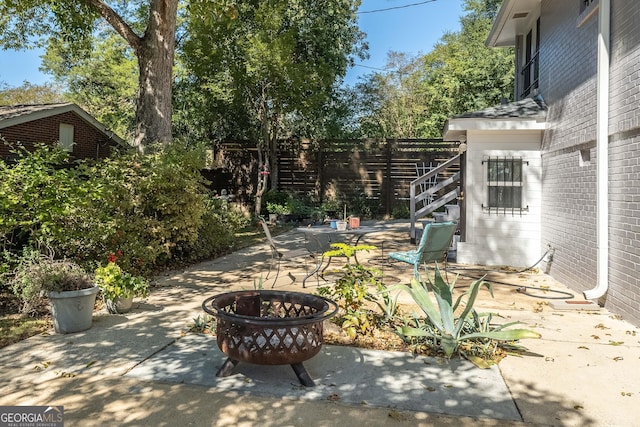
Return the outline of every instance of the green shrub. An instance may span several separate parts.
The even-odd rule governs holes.
[[[401,203],[401,204],[395,206],[392,212],[392,214],[393,218],[398,219],[409,219],[410,217],[410,209],[409,205],[405,203]]]
[[[42,246],[51,248],[57,253],[62,253],[56,250],[58,241],[69,239],[69,233],[74,234],[75,217],[81,216],[98,191],[91,181],[91,175],[86,173],[86,169],[82,167],[72,167],[67,153],[57,147],[37,146],[35,152],[29,154],[24,148],[13,151],[16,161],[11,164],[0,162],[0,240],[1,248],[12,253],[20,253],[23,247],[29,246],[38,247]]]
[[[12,272],[24,247],[42,247],[79,263],[88,270],[93,270],[114,255],[122,269],[133,274],[146,274],[172,263],[205,258],[227,250],[233,245],[233,234],[243,225],[244,217],[231,209],[225,201],[209,197],[200,172],[203,158],[201,150],[184,148],[175,143],[146,155],[137,153],[119,154],[98,162],[70,162],[67,153],[55,147],[39,146],[32,154],[22,150],[16,151],[16,161],[11,164],[0,162],[0,273]]]
[[[198,238],[194,243],[182,256],[188,261],[195,261],[213,257],[225,252],[233,247],[235,238],[235,233],[240,229],[246,225],[248,221],[242,213],[231,208],[230,204],[223,200],[214,198],[211,195],[206,198],[205,208],[205,212],[202,218],[203,221],[198,233]]]
[[[262,199],[262,203],[261,212],[275,213],[280,214],[280,212],[273,212],[269,211],[269,204],[275,209],[279,209],[275,206],[286,207],[287,203],[289,202],[290,196],[289,194],[283,191],[273,190],[269,190],[264,193]]]
[[[291,211],[288,207],[288,205],[283,205],[275,203],[269,202],[267,204],[267,212],[270,214],[282,215],[286,215],[291,213]]]

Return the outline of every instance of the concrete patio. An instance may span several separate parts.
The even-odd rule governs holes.
[[[125,315],[94,314],[94,325],[89,331],[68,335],[39,335],[0,350],[0,405],[63,405],[67,425],[240,426],[422,425],[467,426],[551,425],[558,426],[627,426],[636,423],[640,394],[640,338],[638,329],[604,310],[580,310],[573,306],[553,308],[549,297],[565,297],[556,291],[573,293],[544,274],[531,272],[518,273],[493,267],[450,265],[449,277],[456,270],[465,274],[459,278],[460,293],[473,277],[485,275],[494,287],[494,299],[484,290],[477,304],[479,311],[495,311],[504,317],[496,323],[518,321],[542,334],[542,339],[522,341],[530,353],[522,357],[509,356],[490,370],[478,370],[465,360],[417,357],[404,353],[325,345],[319,355],[304,363],[317,385],[313,388],[301,388],[289,366],[265,367],[240,363],[230,378],[215,378],[215,372],[224,359],[212,336],[187,332],[196,317],[204,314],[200,305],[207,296],[231,290],[251,289],[268,268],[268,251],[265,243],[158,278],[150,296]],[[363,241],[389,250],[391,241],[409,248],[407,222],[370,223],[381,231],[366,236]],[[275,289],[314,292],[320,280],[310,279],[305,290],[300,286],[305,273],[304,263],[284,264]],[[411,266],[384,265],[386,283],[406,283],[412,272]],[[274,239],[289,249],[304,247],[303,234],[291,231]],[[382,255],[379,248],[362,258],[363,264]],[[523,293],[517,290],[525,285],[544,289]],[[404,295],[401,302],[411,303]]]

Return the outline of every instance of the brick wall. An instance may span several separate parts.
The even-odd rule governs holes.
[[[80,159],[86,158],[107,157],[110,153],[110,147],[114,144],[102,133],[73,112],[64,113],[0,129],[0,137],[11,143],[19,142],[29,149],[33,148],[33,143],[57,144],[59,137],[59,127],[61,123],[74,125],[74,138],[73,157]],[[0,144],[0,157],[5,157],[9,155],[9,148],[4,144]]]
[[[634,319],[636,324],[640,323],[640,221],[640,28],[640,3],[621,0],[612,1],[612,16],[611,23],[614,32],[611,45],[610,108],[609,141],[609,162],[610,172],[609,187],[610,227],[609,242],[610,290],[606,296],[606,304],[627,319]]]
[[[540,91],[550,107],[543,145],[543,186],[542,245],[550,243],[556,250],[550,272],[554,277],[576,290],[583,291],[596,285],[596,120],[597,14],[578,27],[579,2],[543,0],[541,8]],[[637,273],[640,269],[640,186],[640,142],[638,102],[640,98],[640,3],[621,0],[612,0],[611,39],[610,114],[609,128],[610,176],[609,291],[603,299],[606,307],[636,323],[640,323],[640,283]]]

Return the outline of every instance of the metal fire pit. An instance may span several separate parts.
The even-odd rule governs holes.
[[[207,298],[202,304],[203,310],[217,318],[217,345],[228,357],[216,374],[219,378],[231,375],[233,369],[240,361],[263,365],[279,365],[290,364],[303,386],[315,386],[302,363],[320,352],[323,342],[323,321],[335,315],[338,309],[337,305],[332,301],[322,297],[298,292],[257,290],[249,291],[228,292]]]

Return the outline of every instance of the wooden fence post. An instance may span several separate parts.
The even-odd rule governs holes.
[[[394,195],[394,189],[395,185],[392,181],[392,145],[394,140],[390,141],[387,139],[385,144],[386,158],[386,175],[385,173],[386,183],[385,212],[387,216],[391,215]]]
[[[325,193],[324,170],[323,163],[324,165],[324,153],[325,145],[324,140],[320,140],[317,146],[318,150],[316,158],[317,160],[317,168],[316,185],[318,185],[318,191],[319,203],[322,204],[324,200]]]

